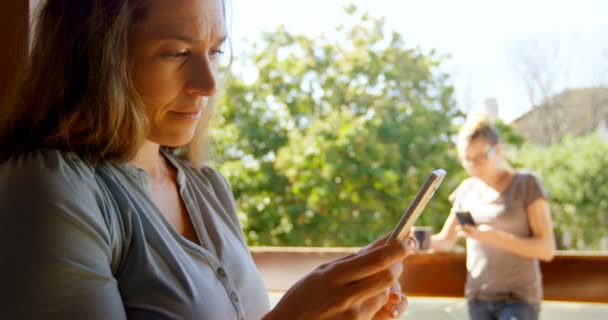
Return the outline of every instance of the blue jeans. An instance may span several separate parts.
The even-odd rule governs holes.
[[[471,320],[539,320],[540,305],[535,303],[530,303],[522,301],[513,300],[499,301],[489,301],[468,299],[468,307],[469,315]]]

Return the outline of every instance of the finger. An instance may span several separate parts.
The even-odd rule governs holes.
[[[320,270],[324,269],[333,264],[337,262],[345,260],[355,256],[356,254],[357,253],[353,253],[343,257],[327,263],[322,264],[317,268]]]
[[[370,319],[374,318],[376,314],[380,313],[384,308],[388,300],[387,292],[382,292],[363,301],[359,307],[359,310],[362,315],[366,315],[363,317],[366,319]]]
[[[471,233],[475,232],[478,229],[475,226],[469,225],[468,224],[463,226],[463,230],[470,234]]]
[[[395,264],[400,263],[406,258],[409,251],[411,250],[406,241],[396,241],[370,250],[332,264],[330,272],[334,273],[334,278],[338,283],[345,284],[366,278],[379,272],[388,269]]]
[[[395,311],[395,316],[393,316],[392,311],[388,311],[390,310],[386,308],[383,308],[379,310],[378,311],[373,317],[372,320],[388,320],[397,319],[398,317],[398,311]]]
[[[376,315],[373,319],[376,320],[392,319],[396,319],[400,317],[407,309],[409,302],[406,296],[402,295],[400,303],[394,304],[386,304]]]
[[[401,286],[399,282],[400,281],[395,281],[389,291],[389,303],[392,304],[396,304],[400,302],[402,297]]]
[[[343,294],[349,296],[353,303],[358,303],[379,294],[385,294],[387,297],[387,302],[389,297],[390,289],[394,283],[398,281],[398,277],[388,268],[368,277],[349,284],[343,287],[344,289]]]
[[[409,236],[409,234],[406,238],[408,245],[412,248],[414,252],[418,250],[418,240],[413,236]]]
[[[370,244],[364,247],[359,250],[360,253],[363,252],[369,251],[371,249],[376,248],[380,246],[385,244],[387,240],[391,233],[390,232],[379,238]]]
[[[407,235],[406,234],[406,238],[411,238],[415,239],[415,235],[413,231],[413,230],[410,229]]]

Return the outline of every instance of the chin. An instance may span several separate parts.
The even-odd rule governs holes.
[[[188,136],[188,137],[172,139],[168,139],[161,144],[161,145],[169,147],[174,147],[172,148],[180,147],[184,146],[191,142],[193,137],[192,136]]]
[[[485,174],[483,172],[477,171],[471,171],[469,174],[473,177],[474,177],[478,178],[483,179]]]
[[[184,132],[178,132],[166,133],[161,135],[157,135],[154,137],[152,137],[149,139],[160,145],[173,148],[181,147],[191,142],[193,138],[194,134],[194,130],[190,131]]]

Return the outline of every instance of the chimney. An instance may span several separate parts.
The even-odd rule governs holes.
[[[490,97],[491,98],[487,98],[484,100],[485,110],[491,122],[495,122],[498,117],[498,103],[496,98]]]

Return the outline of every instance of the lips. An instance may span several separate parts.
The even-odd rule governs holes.
[[[192,119],[199,119],[202,113],[202,109],[198,108],[195,109],[191,109],[177,110],[170,111],[170,113],[176,116],[181,118]]]
[[[202,112],[202,108],[192,108],[188,109],[173,110],[170,112],[181,114],[195,114],[200,113]]]

